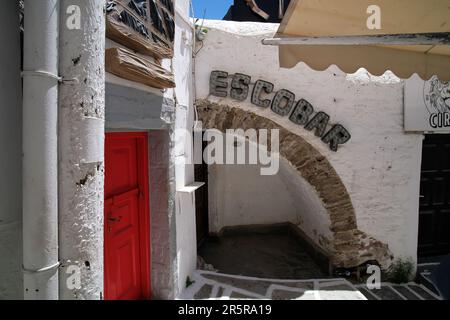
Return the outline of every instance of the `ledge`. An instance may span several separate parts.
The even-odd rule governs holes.
[[[111,73],[107,72],[106,71],[105,82],[111,84],[119,85],[121,86],[135,89],[163,97],[164,95],[164,88],[163,90],[147,86],[147,85],[142,84],[122,78],[119,77]]]
[[[178,189],[177,192],[186,193],[192,193],[196,191],[198,189],[205,185],[205,182],[194,182],[190,184],[185,186]]]

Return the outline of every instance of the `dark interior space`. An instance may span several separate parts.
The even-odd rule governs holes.
[[[244,21],[261,22],[276,23],[280,23],[282,19],[280,17],[280,1],[255,0],[255,4],[263,11],[269,15],[267,21],[254,12],[252,10],[245,0],[234,0],[234,2],[229,9],[223,20],[234,21]],[[282,0],[281,5],[283,14],[286,13],[291,0]]]
[[[232,229],[225,230],[220,236],[207,238],[199,247],[198,253],[206,263],[211,265],[221,273],[271,279],[320,279],[329,277],[325,269],[318,261],[311,256],[310,251],[291,229],[285,225],[280,227]]]

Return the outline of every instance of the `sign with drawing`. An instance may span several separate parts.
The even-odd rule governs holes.
[[[444,83],[439,81],[438,77],[433,77],[428,81],[424,81],[414,76],[413,78],[406,80],[405,89],[405,117],[404,119],[405,131],[417,131],[450,133],[450,82]]]

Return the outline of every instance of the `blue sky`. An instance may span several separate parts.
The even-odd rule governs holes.
[[[206,12],[205,19],[212,19],[221,20],[224,16],[233,2],[233,0],[191,0],[195,11],[195,17],[199,18],[203,18],[204,11],[206,8]]]

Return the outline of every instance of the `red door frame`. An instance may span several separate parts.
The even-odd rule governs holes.
[[[139,235],[141,262],[140,271],[141,269],[142,295],[142,299],[151,299],[151,288],[150,265],[151,258],[150,253],[150,219],[149,196],[149,181],[148,132],[107,132],[106,136],[111,139],[136,139],[137,147],[137,154],[138,186],[141,192],[139,198]],[[105,285],[104,289],[106,293],[106,278],[104,274]],[[104,261],[107,261],[104,247]]]

